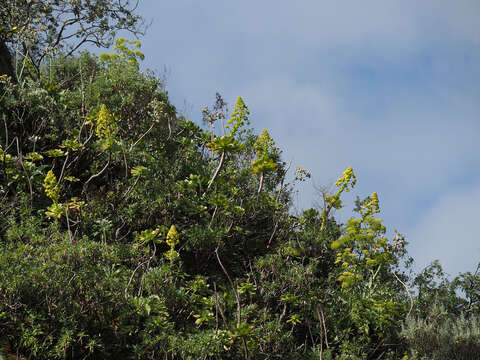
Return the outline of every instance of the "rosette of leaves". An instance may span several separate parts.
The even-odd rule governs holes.
[[[153,229],[147,229],[142,231],[138,234],[135,235],[135,242],[134,246],[137,248],[144,246],[148,246],[149,244],[156,243],[160,244],[164,240],[162,240],[166,233],[167,227],[161,225]]]

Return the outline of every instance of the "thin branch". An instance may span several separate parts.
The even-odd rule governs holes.
[[[16,136],[9,145],[5,147],[7,148],[4,149],[4,155],[5,157],[6,153],[11,146],[12,148],[12,146],[15,142],[17,138]]]
[[[138,182],[140,178],[140,176],[138,176],[135,181],[129,188],[124,195],[121,200],[123,201],[123,200],[127,199],[128,194],[129,194],[134,187],[135,187]]]
[[[257,198],[260,194],[263,186],[264,175],[263,171],[260,176],[259,185],[257,192]]]
[[[215,331],[216,335],[218,333],[219,325],[219,315],[218,317],[219,311],[219,304],[217,294],[216,286],[216,282],[214,282],[214,291],[215,307],[216,311],[215,316],[216,322]]]
[[[70,224],[68,214],[68,205],[67,203],[66,210],[66,216],[68,232],[69,236],[70,242],[74,242],[73,241],[70,228]]]
[[[291,160],[287,168],[284,173],[284,177],[283,175],[281,182],[280,187],[277,193],[276,200],[278,203],[282,190],[283,190],[285,177],[289,170],[292,164],[292,162]]]
[[[218,252],[219,248],[219,244],[218,244],[215,250],[216,257],[218,262],[226,276],[232,288],[233,289],[237,304],[237,325],[238,327],[241,323],[241,307],[240,298],[236,288],[226,269],[220,259]]]
[[[170,117],[167,117],[167,121],[169,132],[169,134],[167,140],[170,140],[172,133],[172,131],[170,121]]]
[[[413,308],[414,304],[414,302],[411,294],[408,288],[404,282],[400,280],[400,279],[394,271],[393,274],[395,277],[401,284],[404,288],[406,292],[409,297],[410,301],[410,308],[408,313],[406,317],[407,318],[409,317]]]
[[[136,267],[132,273],[132,274],[126,287],[125,286],[124,294],[125,300],[128,300],[128,296],[127,292],[130,285],[137,270],[142,266],[148,262],[148,260],[146,261],[141,263]]]
[[[283,308],[281,315],[280,313],[279,322],[281,322],[286,314],[287,305],[285,302]]]
[[[239,327],[241,323],[241,307],[240,298],[237,290],[226,269],[222,263],[219,256],[218,251],[219,247],[219,243],[218,242],[215,252],[218,261],[229,282],[233,289],[237,304],[237,327]],[[246,360],[250,359],[249,358],[249,354],[245,339],[242,336],[242,340],[244,355]]]
[[[61,172],[59,178],[58,183],[62,183],[61,182],[63,178],[65,167],[67,163],[69,156],[69,152],[67,152],[67,153]]]
[[[128,293],[127,295],[128,288],[130,285],[133,279],[135,272],[142,266],[146,264],[147,264],[147,271],[148,269],[151,261],[155,255],[156,251],[156,247],[155,242],[153,242],[154,248],[154,249],[151,256],[145,261],[139,264],[138,265],[134,270],[124,291],[124,295],[126,300],[128,300]],[[138,292],[138,296],[142,295],[141,294],[142,284],[141,282],[140,287]]]
[[[81,85],[81,110],[83,119],[78,135],[78,142],[81,143],[81,138],[83,127],[84,127],[87,120],[86,115],[85,94],[84,79],[83,68],[83,64],[84,63],[80,62],[80,68],[79,72]]]
[[[74,18],[76,19],[71,19],[65,20],[60,29],[57,35],[57,36],[55,43],[51,46],[54,48],[63,40],[62,36],[64,31],[66,27],[74,24],[81,20],[78,18]]]
[[[267,250],[271,245],[271,243],[276,233],[278,226],[278,220],[275,224],[274,229],[270,237],[267,245]]]
[[[327,332],[326,324],[325,319],[323,308],[321,312],[321,317],[323,326],[325,341],[327,349],[329,348]]]
[[[93,136],[94,135],[94,131],[92,129],[89,136],[87,139],[86,139],[84,143],[82,143],[82,147],[86,147],[85,146],[90,140]]]
[[[209,225],[210,230],[213,223],[213,221],[217,212],[218,206],[215,206],[214,212],[213,212],[211,220],[209,224]]]
[[[213,176],[209,182],[207,188],[206,192],[208,192],[208,191],[218,175],[223,165],[225,157],[225,151],[222,151],[221,158],[220,156],[219,164]]]
[[[91,34],[87,34],[78,44],[67,53],[65,57],[67,58],[72,55],[75,51],[85,43],[88,42],[93,42],[88,40],[88,35],[90,35]]]
[[[7,148],[8,142],[8,129],[6,119],[6,117],[3,118],[5,130],[5,145]]]
[[[131,151],[135,145],[136,146],[143,138],[144,137],[152,130],[155,124],[155,121],[146,132],[142,135],[140,137],[135,143],[131,145],[129,151]]]
[[[84,193],[85,191],[87,186],[90,181],[99,176],[106,170],[110,163],[110,157],[106,165],[104,167],[99,173],[93,175],[85,182],[84,187]]]
[[[23,160],[23,156],[20,150],[18,137],[16,137],[17,151],[18,157],[18,161],[24,171],[28,182],[30,194],[30,198],[31,206],[33,206],[33,190],[32,185],[30,180],[30,176],[24,165]]]
[[[123,156],[125,167],[125,178],[128,178],[128,165],[125,152],[123,147],[122,145],[122,150]]]

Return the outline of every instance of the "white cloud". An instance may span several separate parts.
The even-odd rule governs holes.
[[[479,220],[480,208],[480,181],[469,187],[456,190],[442,196],[435,204],[422,218],[411,234],[407,234],[410,252],[414,254],[418,269],[425,267],[435,259],[439,259],[446,272],[453,276],[460,272],[475,271],[477,265],[480,261],[480,232],[475,228]]]
[[[335,52],[337,62],[341,56],[349,57],[366,51],[379,57],[400,58],[413,54],[427,46],[434,46],[447,42],[455,44],[479,45],[480,2],[473,0],[427,0],[423,1],[403,0],[383,0],[330,2],[314,0],[302,0],[294,2],[290,0],[262,1],[247,0],[237,3],[215,0],[201,2],[180,0],[173,2],[145,2],[140,5],[147,19],[153,18],[154,22],[146,36],[153,38],[152,45],[164,58],[172,57],[175,63],[188,61],[193,65],[207,61],[213,65],[228,62],[256,63],[261,58],[275,59],[273,66],[284,57],[292,59],[292,50],[319,52],[327,58]],[[232,52],[237,59],[227,59]]]
[[[480,156],[474,149],[480,132],[480,124],[477,120],[478,107],[473,106],[469,97],[450,91],[448,95],[430,97],[413,89],[408,95],[392,91],[392,100],[388,107],[372,112],[355,112],[343,98],[335,95],[336,87],[295,83],[293,79],[278,77],[253,81],[240,92],[246,95],[246,101],[254,116],[254,126],[267,127],[282,148],[286,149],[286,155],[294,157],[297,162],[312,170],[321,182],[327,180],[326,173],[335,176],[347,166],[351,165],[370,174],[370,181],[375,181],[375,176],[381,183],[399,187],[404,195],[413,196],[422,192],[438,193],[442,187],[456,181],[461,174],[468,174],[475,171],[471,166]]]
[[[347,47],[353,51],[367,47],[371,50],[378,48],[399,54],[416,50],[435,39],[437,42],[449,37],[451,41],[462,41],[479,44],[478,25],[480,21],[480,4],[474,0],[433,0],[421,1],[395,0],[385,1],[381,0],[328,2],[315,0],[306,0],[293,2],[289,0],[263,1],[245,0],[240,4],[219,4],[215,2],[202,3],[199,8],[207,7],[217,15],[214,19],[220,31],[237,36],[243,34],[255,42],[275,42],[286,43],[293,42],[311,47],[336,48]]]

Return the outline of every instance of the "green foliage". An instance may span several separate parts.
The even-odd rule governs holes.
[[[291,183],[285,183],[287,167],[267,130],[257,135],[249,128],[249,110],[240,96],[220,135],[214,133],[214,122],[227,119],[224,100],[217,94],[213,111],[203,110],[209,131],[178,115],[165,92],[163,81],[139,70],[140,44],[119,38],[112,54],[103,54],[98,58],[88,53],[66,56],[61,52],[38,64],[38,73],[25,71],[20,85],[1,77],[0,116],[7,130],[0,132],[0,333],[9,351],[37,359],[279,359],[400,359],[403,355],[423,357],[478,349],[479,276],[466,273],[449,282],[436,263],[411,280],[399,268],[406,255],[404,238],[396,237],[391,243],[385,236],[386,228],[375,215],[380,211],[377,193],[357,203],[358,217],[349,219],[345,225],[337,223],[329,212],[343,208],[341,196],[355,186],[356,178],[350,166],[337,181],[335,194],[325,194],[323,209],[309,209],[295,216],[290,208],[293,183],[310,178],[309,172],[299,166]],[[78,4],[80,12],[98,4],[96,17],[109,2],[70,2],[66,8]],[[446,338],[448,331],[455,334],[443,348],[436,350],[431,345]],[[414,300],[408,287],[411,282],[419,291]],[[3,36],[11,36],[13,29],[1,28]],[[25,58],[24,68],[36,65]],[[33,45],[40,50],[41,40]]]
[[[433,305],[430,309],[428,314],[424,314],[425,318],[412,318],[407,321],[402,331],[402,335],[405,339],[409,347],[409,354],[408,359],[430,359],[434,360],[447,359],[454,359],[463,360],[472,359],[476,354],[480,354],[480,321],[478,317],[461,314],[460,317],[452,316],[442,305]]]
[[[286,219],[287,189],[277,192],[282,176],[270,176],[267,189],[260,197],[256,197],[255,180],[249,166],[257,137],[243,129],[248,111],[241,100],[226,127],[233,145],[222,149],[230,154],[211,191],[204,193],[213,167],[203,151],[209,134],[187,120],[178,119],[158,80],[141,72],[124,56],[103,62],[85,53],[71,58],[61,57],[43,67],[40,79],[30,78],[21,88],[10,83],[2,99],[1,116],[8,118],[8,133],[1,133],[2,152],[1,205],[0,233],[4,250],[0,268],[1,280],[0,289],[1,336],[7,336],[14,349],[39,359],[74,358],[140,357],[150,358],[159,353],[195,358],[206,354],[218,358],[242,356],[258,350],[255,339],[263,332],[252,321],[261,310],[252,305],[257,288],[244,276],[251,260],[267,251],[266,243],[276,244],[275,232],[282,233]],[[215,247],[235,285],[233,289],[216,261],[211,262]],[[236,321],[240,310],[244,319]],[[16,267],[5,267],[11,260]],[[234,293],[240,296],[238,305]],[[219,285],[212,291],[212,283]],[[9,146],[13,137],[15,146]]]
[[[404,323],[402,327],[401,336],[407,350],[408,359],[470,359],[480,352],[479,319],[479,283],[478,266],[475,273],[463,273],[451,280],[446,276],[439,262],[435,261],[414,277],[412,282],[418,290],[412,315]]]
[[[241,150],[243,146],[241,139],[242,136],[246,131],[243,126],[250,124],[248,117],[249,111],[241,97],[238,97],[234,110],[231,117],[227,122],[225,128],[229,130],[228,134],[214,138],[213,142],[208,142],[207,146],[211,151],[235,153]]]
[[[16,76],[21,80],[26,71],[37,76],[44,60],[50,56],[54,56],[62,52],[70,55],[81,46],[87,43],[93,44],[99,47],[110,47],[117,31],[125,30],[135,35],[142,34],[144,30],[143,19],[135,13],[136,7],[135,3],[128,0],[117,1],[109,0],[101,0],[93,1],[85,0],[67,1],[45,0],[32,0],[30,1],[1,1],[0,6],[0,44],[9,46],[14,56],[14,60]],[[18,51],[21,47],[22,51]]]
[[[115,42],[115,46],[113,48],[118,54],[112,54],[102,53],[100,56],[100,60],[106,63],[112,63],[116,62],[125,63],[129,64],[133,66],[137,69],[139,68],[139,63],[137,59],[144,60],[144,54],[137,50],[141,47],[141,43],[138,41],[134,41],[122,38],[118,38]],[[130,49],[127,44],[134,47],[134,50]]]

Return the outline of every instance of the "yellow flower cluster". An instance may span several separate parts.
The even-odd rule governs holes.
[[[141,49],[141,43],[138,41],[128,40],[124,38],[119,38],[115,41],[115,45],[112,49],[116,51],[116,54],[106,53],[100,54],[100,60],[106,63],[120,62],[125,61],[129,64],[133,66],[138,70],[139,66],[138,59],[143,60],[145,56],[142,52],[137,49]],[[133,47],[133,50],[128,47]]]
[[[271,153],[275,153],[277,151],[274,140],[270,136],[267,130],[263,129],[262,133],[258,138],[254,145],[257,155],[257,160],[252,162],[252,173],[257,174],[265,173],[270,171],[274,171],[277,169],[277,165],[271,157]]]
[[[375,213],[379,213],[380,211],[378,195],[376,192],[373,192],[368,201],[361,207],[360,212],[364,218],[371,215]]]
[[[348,188],[349,182],[352,189],[355,186],[356,182],[356,178],[352,167],[350,166],[343,172],[343,176],[338,179],[335,185],[343,190],[347,191],[347,193],[350,189]]]
[[[264,128],[261,133],[256,142],[254,145],[254,147],[257,153],[257,155],[262,156],[268,156],[269,154],[269,149],[272,149],[275,145],[274,141],[273,140],[270,136],[267,130]]]
[[[176,225],[172,225],[167,233],[166,242],[170,247],[170,249],[166,252],[164,254],[165,257],[172,262],[180,257],[178,253],[175,249],[175,247],[179,242],[179,234],[175,226]]]
[[[50,169],[44,179],[44,184],[43,184],[45,191],[46,195],[55,203],[57,203],[59,199],[60,191],[55,174]]]
[[[246,124],[249,125],[250,123],[247,116],[251,113],[240,96],[237,99],[234,109],[230,119],[227,122],[226,128],[231,128],[230,136],[235,136],[237,132],[241,128]],[[244,129],[241,130],[245,131]]]
[[[103,138],[109,138],[114,136],[117,132],[117,128],[115,118],[109,111],[103,103],[99,112],[97,120],[96,133],[98,137]]]
[[[179,242],[179,235],[175,225],[172,225],[167,234],[166,241],[167,244],[172,248],[174,248]]]
[[[225,152],[235,153],[243,147],[240,136],[247,131],[242,127],[246,124],[250,124],[248,117],[249,111],[241,97],[238,97],[231,118],[227,122],[226,129],[229,129],[229,134],[216,137],[210,142],[206,144],[210,151]]]
[[[52,170],[49,170],[45,178],[43,184],[45,191],[46,195],[52,200],[52,205],[50,205],[45,213],[49,217],[56,218],[60,218],[63,213],[63,205],[59,203],[60,191],[60,187],[58,183],[55,175]]]
[[[328,216],[331,209],[334,208],[338,210],[342,208],[342,202],[340,199],[341,194],[345,191],[348,192],[355,186],[356,182],[356,178],[352,167],[350,166],[343,172],[342,177],[339,178],[335,184],[339,189],[335,195],[325,195],[325,201],[327,205],[327,209],[324,209],[322,213],[322,221],[321,230],[325,229]]]

